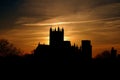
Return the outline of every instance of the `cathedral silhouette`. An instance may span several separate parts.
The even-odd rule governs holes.
[[[49,35],[50,39],[49,37],[49,45],[41,44],[39,43],[37,47],[34,52],[35,57],[40,58],[38,59],[42,59],[39,61],[47,62],[49,61],[56,62],[54,61],[59,62],[64,62],[68,63],[74,61],[74,62],[79,61],[91,61],[92,59],[92,48],[91,41],[89,40],[82,40],[81,43],[81,47],[79,47],[74,45],[72,46],[70,41],[64,41],[64,31],[63,27],[61,30],[58,26],[57,30],[55,27],[54,31],[51,27],[49,33]]]
[[[91,41],[89,40],[81,40],[81,45],[79,47],[74,44],[72,46],[70,41],[65,41],[64,38],[64,31],[63,27],[61,30],[58,26],[57,30],[56,28],[54,29],[50,28],[49,33],[49,45],[41,44],[39,43],[37,47],[35,49],[33,53],[28,55],[22,56],[12,55],[4,57],[0,57],[0,63],[3,64],[8,64],[12,63],[19,64],[48,64],[49,65],[53,64],[57,65],[68,64],[77,65],[81,64],[86,66],[86,64],[94,65],[98,64],[102,65],[107,64],[112,64],[117,65],[115,64],[120,64],[120,54],[118,54],[116,49],[114,47],[110,50],[112,51],[105,51],[103,52],[95,58],[92,58],[92,48]],[[4,47],[1,46],[0,49],[4,51]]]

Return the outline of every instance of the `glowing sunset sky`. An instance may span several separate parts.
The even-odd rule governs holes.
[[[72,44],[75,43],[79,46],[80,46],[81,40],[88,39],[92,40],[93,50],[93,56],[94,56],[102,51],[107,49],[111,49],[111,47],[115,47],[119,52],[120,54],[120,4],[120,0],[0,0],[0,38],[8,39],[11,42],[16,46],[21,49],[25,52],[29,52],[36,48],[36,47],[39,42],[48,44],[49,34],[49,28],[52,26],[54,30],[54,28],[60,26],[60,27],[65,29],[65,38],[66,40],[70,40]]]

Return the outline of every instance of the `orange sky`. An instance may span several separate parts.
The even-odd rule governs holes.
[[[80,47],[81,43],[81,40],[90,40],[92,41],[93,51],[93,57],[94,57],[98,54],[104,50],[109,50],[112,48],[110,47],[115,47],[118,51],[120,54],[120,44],[118,44],[119,41],[117,39],[116,34],[115,36],[116,32],[112,32],[106,33],[99,34],[102,32],[98,33],[100,32],[93,32],[94,28],[94,26],[92,30],[92,26],[90,29],[85,27],[81,27],[79,32],[76,27],[76,29],[74,29],[73,25],[69,26],[69,24],[59,24],[62,29],[62,26],[65,30],[65,40],[70,40],[72,45],[74,44],[74,43]],[[26,53],[29,53],[36,48],[39,42],[42,44],[49,44],[49,30],[51,26],[45,25],[45,26],[42,30],[40,25],[39,27],[38,25],[33,27],[33,24],[32,26],[30,25],[23,25],[24,27],[25,28],[15,29],[4,32],[5,33],[1,35],[1,38],[3,38],[7,39],[16,46],[22,50]],[[53,29],[55,29],[55,27],[59,27],[57,25],[53,25]],[[113,33],[114,33],[115,33],[114,35]]]
[[[26,53],[30,53],[32,50],[36,48],[38,43],[47,44],[49,43],[49,30],[51,26],[54,28],[59,26],[64,28],[65,30],[65,38],[66,40],[70,40],[72,44],[76,43],[76,45],[80,46],[81,44],[81,40],[85,40],[87,39],[92,41],[93,49],[93,56],[95,56],[101,52],[102,51],[106,49],[110,50],[112,48],[110,47],[115,47],[118,51],[119,54],[120,52],[120,36],[119,38],[120,32],[120,5],[120,1],[116,0],[84,0],[86,1],[80,0],[52,0],[52,3],[51,0],[21,0],[11,1],[7,0],[9,1],[0,1],[0,39],[3,39],[1,38],[7,39],[16,46],[22,50]]]

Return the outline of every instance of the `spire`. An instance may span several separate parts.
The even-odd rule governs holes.
[[[50,28],[50,31],[52,31],[52,25]]]
[[[56,27],[55,30],[56,32]]]
[[[62,32],[64,32],[63,26],[62,28]]]
[[[75,48],[75,44],[74,42],[74,46]]]
[[[58,31],[60,31],[59,25],[58,27]]]

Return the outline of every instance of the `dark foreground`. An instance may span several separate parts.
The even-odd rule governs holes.
[[[40,65],[44,65],[42,64],[47,65],[82,65],[80,66],[85,65],[119,65],[120,63],[120,59],[118,58],[114,59],[108,58],[109,59],[104,59],[100,58],[102,59],[96,59],[98,58],[94,59],[85,60],[78,58],[74,57],[76,58],[71,57],[73,58],[67,57],[50,57],[52,58],[44,57],[45,58],[41,57],[43,58],[37,57],[36,57],[33,55],[28,55],[26,56],[21,56],[23,57],[19,56],[14,56],[0,57],[0,64],[19,64],[17,65],[22,64],[29,64]]]

